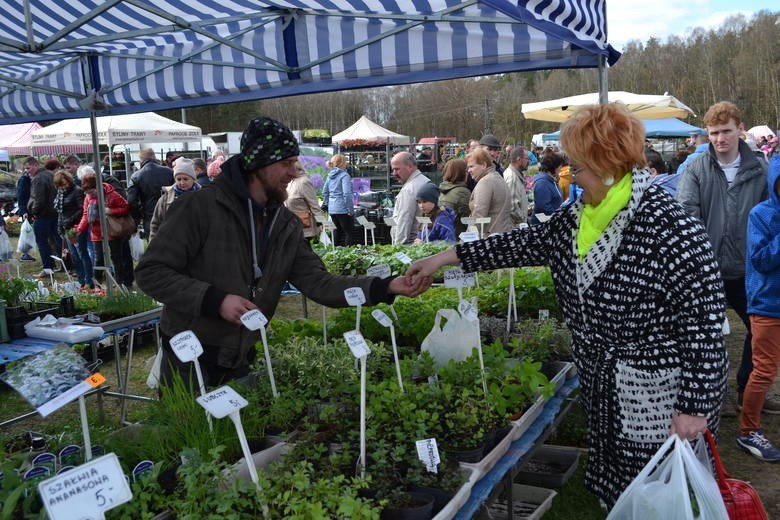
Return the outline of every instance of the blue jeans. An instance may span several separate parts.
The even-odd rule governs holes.
[[[32,224],[36,241],[36,244],[40,254],[43,268],[54,269],[54,261],[51,257],[52,252],[50,242],[57,246],[56,256],[60,256],[61,252],[61,238],[57,230],[57,218],[35,218]]]
[[[728,303],[738,315],[744,324],[747,331],[744,342],[742,356],[736,378],[737,384],[737,393],[743,393],[753,368],[752,359],[752,337],[750,323],[747,313],[747,300],[745,284],[745,277],[735,279],[723,279],[726,299]]]
[[[68,248],[72,258],[77,274],[78,280],[81,285],[93,285],[93,265],[88,253],[87,245],[89,242],[89,237],[88,233],[83,233],[78,236],[78,240],[76,244],[68,242]]]

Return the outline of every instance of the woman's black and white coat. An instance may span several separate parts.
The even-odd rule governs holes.
[[[650,184],[647,170],[633,170],[632,194],[628,206],[619,212],[582,261],[578,261],[576,237],[583,205],[581,199],[555,213],[546,223],[457,246],[457,253],[466,271],[484,270],[516,266],[550,265],[558,300],[573,337],[572,352],[581,377],[583,405],[588,419],[590,451],[585,486],[611,506],[668,436],[673,412],[708,417],[709,428],[716,431],[726,381],[728,360],[723,341],[724,293],[718,267],[702,224],[691,216],[662,189]]]

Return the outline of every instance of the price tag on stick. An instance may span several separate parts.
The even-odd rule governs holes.
[[[364,291],[359,287],[352,287],[344,290],[344,295],[347,302],[350,306],[357,306],[356,317],[356,330],[360,331],[360,323],[362,306],[366,301]]]
[[[188,330],[186,331],[182,331],[171,338],[170,343],[171,348],[179,360],[183,362],[188,362],[195,361],[199,356],[203,354],[203,347],[193,331]]]
[[[391,269],[388,264],[379,264],[368,268],[367,273],[368,276],[374,276],[383,279],[390,277],[392,273]]]
[[[355,358],[360,358],[365,357],[370,353],[370,349],[361,333],[357,330],[344,332],[343,336]]]
[[[253,309],[243,314],[240,318],[241,322],[250,330],[254,331],[263,328],[268,322],[268,320],[264,314],[258,309]]]
[[[425,465],[428,471],[432,473],[437,473],[437,465],[441,462],[435,438],[425,439],[416,441],[416,445],[418,457]]]
[[[406,253],[402,252],[398,252],[393,255],[393,256],[401,262],[408,265],[412,263],[412,260]]]
[[[197,396],[196,401],[213,416],[219,419],[239,410],[248,405],[247,401],[229,386],[225,385],[210,392],[202,396]]]
[[[403,383],[399,360],[397,348],[397,344],[392,320],[380,309],[375,309],[371,313],[375,320],[383,326],[390,329],[391,339],[394,358],[399,386],[401,393],[404,393]]]
[[[49,518],[54,520],[84,518],[102,519],[104,512],[131,500],[132,494],[116,454],[109,453],[64,473],[38,483],[38,491]]]

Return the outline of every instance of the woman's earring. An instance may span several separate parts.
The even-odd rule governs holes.
[[[611,186],[614,184],[615,180],[614,176],[610,175],[608,176],[603,178],[602,181],[603,185],[607,186]]]

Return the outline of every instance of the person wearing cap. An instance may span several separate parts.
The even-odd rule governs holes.
[[[495,169],[499,174],[503,174],[504,169],[501,165],[499,160],[502,146],[501,143],[495,135],[491,134],[486,134],[479,141],[481,148],[488,152],[492,160]]]
[[[305,238],[300,219],[284,206],[289,183],[297,176],[298,144],[292,132],[282,123],[267,117],[258,117],[251,121],[241,137],[240,152],[222,163],[222,172],[212,185],[175,201],[136,268],[139,289],[164,304],[160,324],[163,339],[162,384],[169,384],[174,371],[184,376],[185,384],[193,382],[192,364],[180,363],[170,348],[170,337],[190,329],[203,345],[204,352],[198,359],[207,385],[212,386],[246,375],[255,357],[260,331],[249,331],[239,319],[248,311],[258,309],[270,320],[274,314],[286,280],[309,298],[328,307],[348,306],[344,293],[345,289],[359,287],[364,293],[367,306],[393,301],[395,295],[417,296],[426,284],[400,277],[383,279],[365,276],[343,276],[331,274]]]
[[[132,214],[137,222],[142,222],[145,235],[149,237],[151,219],[157,202],[161,195],[163,187],[170,186],[174,183],[173,170],[160,164],[157,160],[154,150],[150,148],[143,148],[139,153],[141,168],[132,175],[128,183],[127,198],[132,210]]]
[[[179,157],[174,163],[174,184],[163,188],[162,194],[158,200],[153,213],[150,223],[150,232],[148,238],[150,242],[154,237],[162,224],[169,209],[173,202],[182,195],[196,192],[201,189],[201,185],[197,181],[197,176],[194,166],[194,161],[184,157]]]
[[[456,214],[454,210],[450,208],[439,206],[439,199],[440,191],[433,183],[425,183],[418,192],[417,197],[417,204],[423,216],[430,218],[431,224],[421,224],[414,243],[441,241],[451,243],[457,242],[455,231]]]
[[[696,147],[693,152],[688,155],[685,159],[678,167],[676,173],[680,176],[687,166],[697,157],[702,154],[707,152],[709,148],[709,141],[706,129],[699,129],[691,132],[692,145]]]

